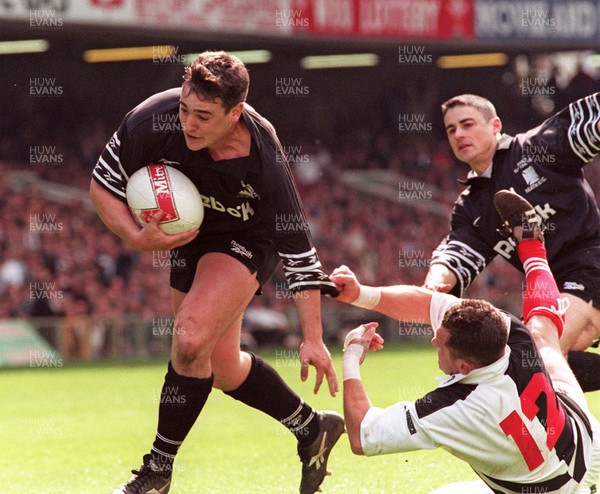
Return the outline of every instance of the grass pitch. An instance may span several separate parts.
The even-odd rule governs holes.
[[[164,361],[86,366],[68,366],[50,369],[32,368],[0,371],[1,406],[0,411],[0,494],[107,494],[129,477],[131,468],[141,465],[141,456],[149,450],[155,434],[157,407],[166,366]],[[215,390],[182,448],[177,459],[171,493],[176,494],[298,493],[301,466],[295,450],[295,440],[279,423]],[[468,466],[440,450],[366,458],[353,456],[344,434],[330,458],[329,467],[333,473],[322,485],[325,494],[389,493],[424,494],[445,483],[476,478]],[[362,368],[362,375],[374,404],[385,407],[397,401],[418,398],[436,386],[437,360],[432,346],[408,344],[370,355]],[[317,396],[313,395],[314,369],[306,383],[300,381],[297,353],[289,350],[259,351],[304,399],[318,408],[342,411],[341,393],[334,399],[323,388]],[[592,411],[600,417],[600,393],[587,394]],[[336,353],[334,359],[341,379],[341,355]]]

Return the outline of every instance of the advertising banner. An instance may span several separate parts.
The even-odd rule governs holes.
[[[519,1],[497,0],[476,0],[475,7],[475,33],[477,39],[493,39],[546,40],[550,39],[565,40],[591,40],[600,38],[600,0],[523,0]]]
[[[473,5],[471,0],[424,0],[420,1],[404,0],[311,0],[312,16],[309,23],[311,34],[326,35],[343,34],[360,37],[448,39],[457,37],[464,38],[473,37]]]
[[[486,40],[594,40],[600,38],[600,0],[309,0],[27,0],[1,0],[0,5],[0,18],[26,21],[33,27],[60,27],[68,23],[141,26],[158,29],[169,28],[225,33],[289,36],[299,35],[325,37],[443,40],[461,39]]]

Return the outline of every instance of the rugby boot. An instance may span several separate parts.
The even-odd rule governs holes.
[[[150,453],[143,456],[143,465],[137,470],[132,470],[132,477],[124,484],[112,492],[112,494],[166,494],[170,491],[171,477],[171,471],[165,471],[161,470]]]
[[[327,470],[327,464],[329,455],[331,450],[345,430],[344,419],[340,414],[330,411],[319,411],[317,415],[320,425],[319,433],[316,439],[308,446],[302,448],[298,445],[298,454],[302,463],[302,477],[300,487],[300,494],[313,494],[321,491],[320,486],[325,476],[331,474]]]
[[[504,231],[515,238],[518,242],[529,239],[536,239],[543,242],[545,228],[540,217],[536,212],[534,207],[528,201],[518,194],[512,191],[506,189],[497,192],[494,197],[494,204],[497,211],[503,222],[503,227]]]

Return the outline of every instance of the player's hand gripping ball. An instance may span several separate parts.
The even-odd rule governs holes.
[[[188,177],[174,167],[162,164],[152,164],[138,170],[132,174],[127,184],[126,191],[127,203],[137,222],[142,226],[150,221],[154,215],[161,209],[164,213],[159,225],[165,233],[170,234],[180,233],[200,226],[204,217],[204,209],[200,193]]]

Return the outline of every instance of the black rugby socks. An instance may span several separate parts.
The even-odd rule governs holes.
[[[568,362],[576,378],[584,392],[588,392],[600,390],[600,354],[592,352],[582,351],[570,351],[567,355]]]
[[[225,393],[249,406],[262,411],[282,423],[297,439],[301,447],[308,445],[315,441],[319,431],[319,423],[315,410],[304,402],[283,380],[275,370],[266,361],[248,351],[252,358],[251,368],[247,378],[237,389]]]
[[[154,461],[159,464],[162,470],[171,470],[174,459],[180,446],[192,427],[206,402],[211,391],[214,377],[201,379],[197,378],[182,376],[177,373],[169,361],[167,374],[161,391],[158,418],[158,425],[156,437],[151,450]]]

